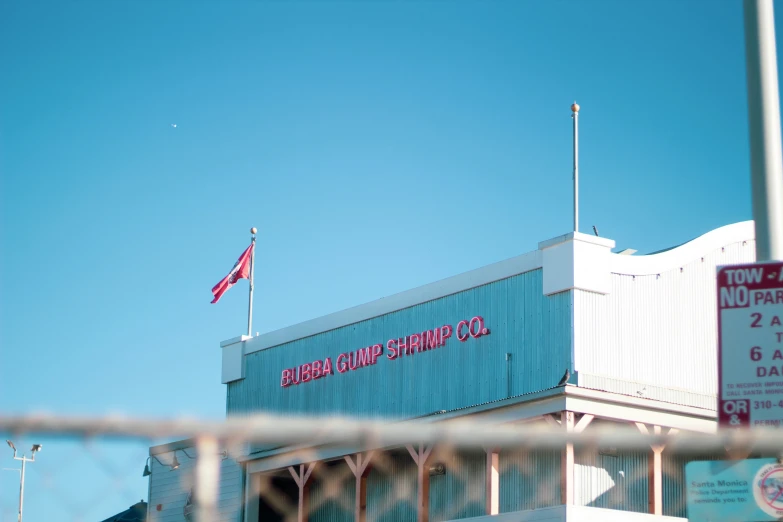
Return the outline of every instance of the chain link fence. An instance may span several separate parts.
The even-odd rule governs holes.
[[[24,513],[38,515],[37,520],[102,520],[135,504],[151,521],[328,520],[454,520],[482,515],[571,504],[641,513],[654,512],[656,495],[663,495],[663,513],[685,517],[684,465],[689,461],[739,459],[754,457],[779,458],[783,453],[783,434],[776,429],[726,430],[703,434],[597,420],[581,431],[568,429],[554,417],[518,424],[492,424],[471,420],[385,422],[331,417],[327,418],[257,415],[220,421],[138,419],[115,417],[91,418],[47,416],[0,417],[0,431],[11,441],[46,440],[57,446],[58,456],[39,453],[35,462],[26,464],[28,480],[35,478],[36,491],[28,490]],[[4,470],[1,520],[17,520],[17,494],[10,489],[20,476]],[[14,470],[9,454],[2,467]],[[131,507],[121,520],[133,520]],[[93,507],[101,503],[101,514]]]

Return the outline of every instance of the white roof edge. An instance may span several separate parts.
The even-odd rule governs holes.
[[[610,248],[614,248],[616,244],[614,240],[593,235],[577,232],[571,232],[538,243],[539,250],[543,250],[555,246],[569,240],[574,240],[598,245]]]
[[[244,335],[241,335],[228,340],[223,341],[219,344],[221,348],[235,344],[239,342],[245,341],[253,337],[245,335]]]
[[[161,444],[149,447],[149,455],[159,455],[177,450],[195,448],[195,438],[187,438],[189,439],[184,439]]]
[[[245,342],[245,354],[262,350],[366,320],[500,280],[537,269],[542,268],[542,258],[540,249],[435,282],[311,320],[260,335]]]
[[[653,275],[681,267],[686,264],[720,248],[743,241],[755,241],[755,229],[754,222],[750,220],[727,225],[708,232],[676,248],[657,254],[642,256],[631,256],[614,253],[610,255],[610,271],[615,274],[632,275]]]

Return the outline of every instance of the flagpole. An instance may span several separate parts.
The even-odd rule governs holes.
[[[254,279],[254,267],[255,245],[257,229],[254,227],[250,229],[251,235],[252,246],[250,264],[249,293],[248,318],[248,328],[247,335],[252,338],[252,319],[253,301]]]
[[[578,114],[580,107],[575,101],[571,106],[573,123],[573,226],[574,232],[578,232]]]

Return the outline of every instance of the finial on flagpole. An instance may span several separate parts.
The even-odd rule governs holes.
[[[578,232],[578,113],[581,107],[575,102],[571,105],[573,124],[573,212],[574,232]]]
[[[256,227],[252,227],[250,230],[251,234],[255,235],[257,233],[257,229]]]

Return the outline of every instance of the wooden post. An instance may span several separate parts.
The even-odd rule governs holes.
[[[417,466],[417,479],[418,485],[417,508],[417,522],[428,522],[429,518],[429,489],[430,481],[428,464],[430,459],[433,446],[426,447],[421,444],[417,451],[412,445],[407,445],[406,447]]]
[[[355,476],[356,482],[355,522],[366,522],[366,508],[367,486],[367,478],[371,470],[370,462],[374,452],[370,451],[363,455],[360,453],[356,455],[356,462],[349,456],[343,456]]]
[[[298,514],[297,522],[307,522],[309,515],[309,479],[316,463],[311,463],[307,465],[300,464],[298,473],[295,467],[291,466],[288,468],[299,489]]]
[[[246,501],[245,516],[246,520],[258,521],[260,503],[261,481],[261,473],[247,473],[246,492]]]
[[[486,515],[492,515],[499,514],[499,452],[495,449],[486,450],[487,454],[486,465]]]
[[[574,502],[574,448],[572,443],[567,443],[561,454],[561,503],[567,505],[572,505]],[[544,418],[550,425],[564,429],[568,433],[582,433],[594,419],[594,415],[590,414],[584,414],[577,423],[574,423],[575,412],[567,411],[562,411],[560,421],[551,415],[544,415]]]
[[[567,505],[572,505],[574,501],[574,449],[572,443],[566,443],[566,447],[563,450],[561,456],[561,503]],[[574,413],[570,411],[563,411],[561,414],[561,426],[568,434],[574,431]]]
[[[648,458],[648,512],[655,515],[662,515],[662,506],[663,502],[662,497],[662,455],[665,445],[652,444],[651,447],[651,452]],[[646,435],[650,433],[646,425],[637,421],[636,425],[640,432]],[[661,435],[661,426],[655,425],[653,429],[655,435]],[[677,433],[678,429],[670,429],[668,434],[673,435]]]

